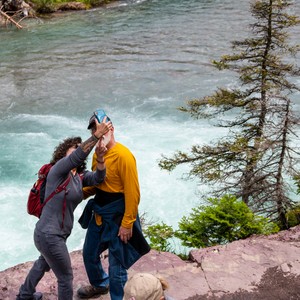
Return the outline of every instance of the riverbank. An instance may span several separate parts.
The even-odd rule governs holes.
[[[6,26],[10,25],[14,26],[19,29],[22,29],[26,19],[30,18],[41,19],[39,20],[48,19],[54,17],[60,16],[69,12],[79,11],[93,9],[102,7],[105,8],[111,8],[118,7],[124,5],[124,1],[116,0],[95,1],[91,0],[83,1],[68,1],[64,2],[48,1],[43,1],[35,0],[35,2],[28,1],[24,0],[17,0],[13,2],[6,0],[0,0],[0,26]]]
[[[222,245],[191,251],[190,260],[184,261],[175,255],[171,253],[152,250],[129,269],[129,276],[137,272],[147,272],[161,275],[169,282],[170,287],[166,292],[176,300],[234,300],[238,299],[257,300],[285,300],[300,299],[300,265],[299,261],[300,251],[300,225],[270,236],[253,236],[247,239],[234,242],[226,245]],[[27,262],[0,272],[0,299],[7,300],[15,299],[16,294],[32,265],[32,262]],[[82,251],[73,251],[71,255],[74,277],[74,296],[79,287],[89,284],[82,260]],[[44,277],[39,284],[37,290],[44,293],[43,300],[52,300],[57,299],[57,285],[55,275],[50,271]],[[108,258],[105,254],[102,260],[104,267],[107,271],[108,263]],[[106,300],[110,299],[109,295],[105,295],[100,298]]]

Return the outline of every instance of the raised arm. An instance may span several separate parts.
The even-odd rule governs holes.
[[[80,145],[80,146],[85,153],[90,153],[93,148],[102,136],[106,133],[112,128],[112,124],[110,121],[106,123],[106,118],[107,118],[106,116],[100,124],[97,120],[96,118],[95,122],[96,126],[92,133],[92,134],[93,135]]]

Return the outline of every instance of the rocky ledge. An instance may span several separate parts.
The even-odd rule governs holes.
[[[139,260],[129,271],[129,275],[136,272],[148,272],[161,275],[169,281],[170,287],[168,294],[178,300],[194,300],[198,299],[205,300],[211,299],[238,300],[285,300],[300,299],[300,225],[271,236],[255,236],[228,244],[190,251],[190,260],[184,261],[172,253],[152,251]],[[33,263],[27,262],[0,272],[0,299],[7,300],[14,300],[19,287]],[[88,280],[84,269],[81,251],[74,251],[71,255],[74,272],[74,292],[82,285],[88,284]],[[44,293],[44,300],[57,300],[56,279],[54,275],[50,270],[40,282],[37,290]],[[107,269],[107,256],[103,256],[103,264]],[[98,299],[109,300],[109,294]]]

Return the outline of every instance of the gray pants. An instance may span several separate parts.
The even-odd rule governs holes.
[[[37,285],[46,272],[52,269],[57,279],[58,287],[58,300],[72,300],[73,296],[73,275],[70,258],[66,244],[66,239],[60,236],[47,234],[41,232],[36,229],[34,233],[34,240],[36,248],[40,251],[41,255],[35,262],[32,268],[28,274],[23,285],[20,288],[18,299],[32,299],[34,293],[35,293]]]

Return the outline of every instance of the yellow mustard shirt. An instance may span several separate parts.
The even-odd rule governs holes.
[[[121,225],[126,228],[132,228],[133,224],[136,219],[140,197],[140,191],[137,170],[135,158],[128,148],[117,142],[104,156],[106,168],[106,176],[105,181],[98,185],[93,187],[85,187],[83,190],[85,199],[95,194],[96,192],[95,188],[98,188],[106,192],[117,193],[123,193],[125,198],[125,213]],[[94,152],[92,163],[92,170],[96,169],[97,162],[96,161],[97,156]],[[99,226],[101,223],[101,217],[96,214],[96,221]]]

